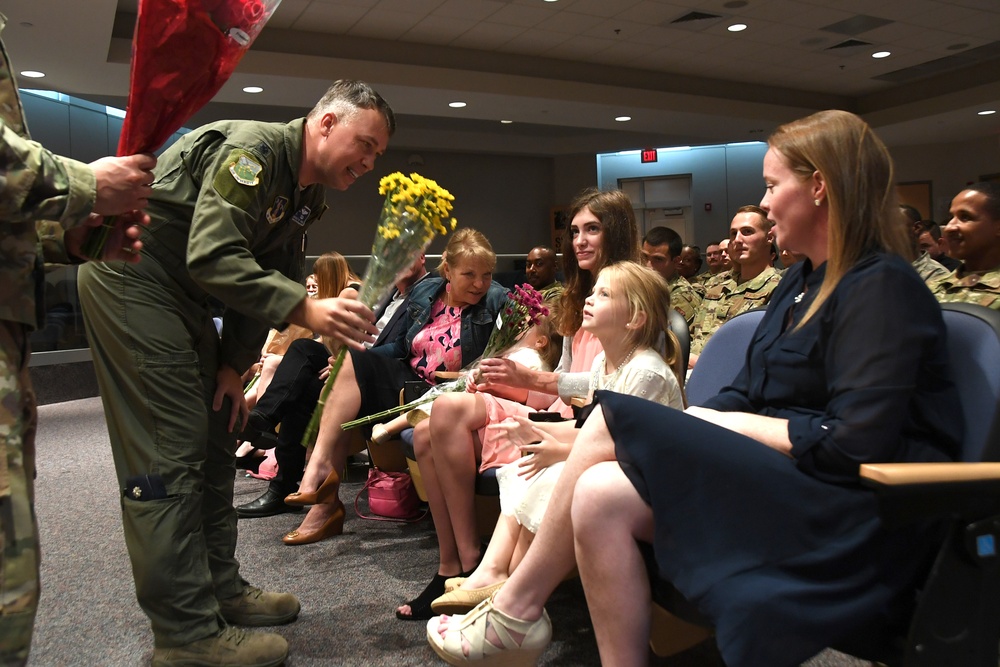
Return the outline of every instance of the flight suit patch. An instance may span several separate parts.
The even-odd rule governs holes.
[[[292,218],[292,221],[301,226],[305,225],[309,217],[311,210],[309,206],[303,206],[300,210],[295,213]]]
[[[275,224],[281,220],[284,216],[289,202],[288,198],[283,196],[277,196],[266,212],[266,218],[269,224]]]
[[[255,198],[255,189],[259,182],[263,167],[256,157],[243,150],[237,149],[232,151],[215,176],[213,186],[217,193],[231,204],[243,210],[247,210]]]
[[[263,168],[261,164],[248,154],[241,154],[235,161],[230,163],[229,168],[229,172],[238,183],[251,187],[256,186],[259,182],[259,175]]]

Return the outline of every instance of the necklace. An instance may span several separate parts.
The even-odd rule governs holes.
[[[607,389],[614,387],[625,366],[628,364],[638,347],[638,343],[636,343],[621,362],[615,369],[606,383],[601,388],[600,384],[599,369],[595,369],[592,381],[592,385],[594,389],[603,388]]]

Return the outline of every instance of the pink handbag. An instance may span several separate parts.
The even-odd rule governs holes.
[[[386,472],[374,467],[370,469],[368,479],[365,485],[358,493],[355,499],[355,509],[358,516],[364,519],[388,521],[415,522],[423,519],[427,511],[419,512],[419,500],[410,475],[404,472]],[[359,500],[367,489],[368,495],[368,504],[371,515],[366,515],[359,509]]]

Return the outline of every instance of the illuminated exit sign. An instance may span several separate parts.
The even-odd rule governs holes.
[[[656,149],[643,149],[641,152],[641,163],[648,163],[657,162],[658,157]]]

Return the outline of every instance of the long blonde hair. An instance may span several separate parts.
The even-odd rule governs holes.
[[[828,203],[827,266],[823,282],[799,326],[809,320],[829,297],[845,274],[864,256],[875,251],[888,251],[907,257],[909,243],[904,226],[900,224],[895,192],[893,161],[887,149],[864,120],[847,111],[826,110],[781,126],[769,138],[769,145],[777,151],[797,177],[805,181],[819,171],[825,183]]]
[[[353,275],[345,258],[339,252],[328,252],[318,257],[315,262],[313,268],[318,288],[317,298],[329,298],[338,296],[342,290],[347,287]]]
[[[654,270],[634,262],[626,261],[605,266],[600,272],[611,285],[614,294],[622,294],[628,301],[630,322],[634,321],[638,313],[646,313],[645,321],[641,326],[630,328],[625,340],[639,349],[650,348],[658,351],[670,367],[678,381],[679,386],[683,386],[684,369],[679,341],[669,327],[670,313],[670,288],[661,274]],[[660,349],[660,341],[665,335],[665,345]]]

